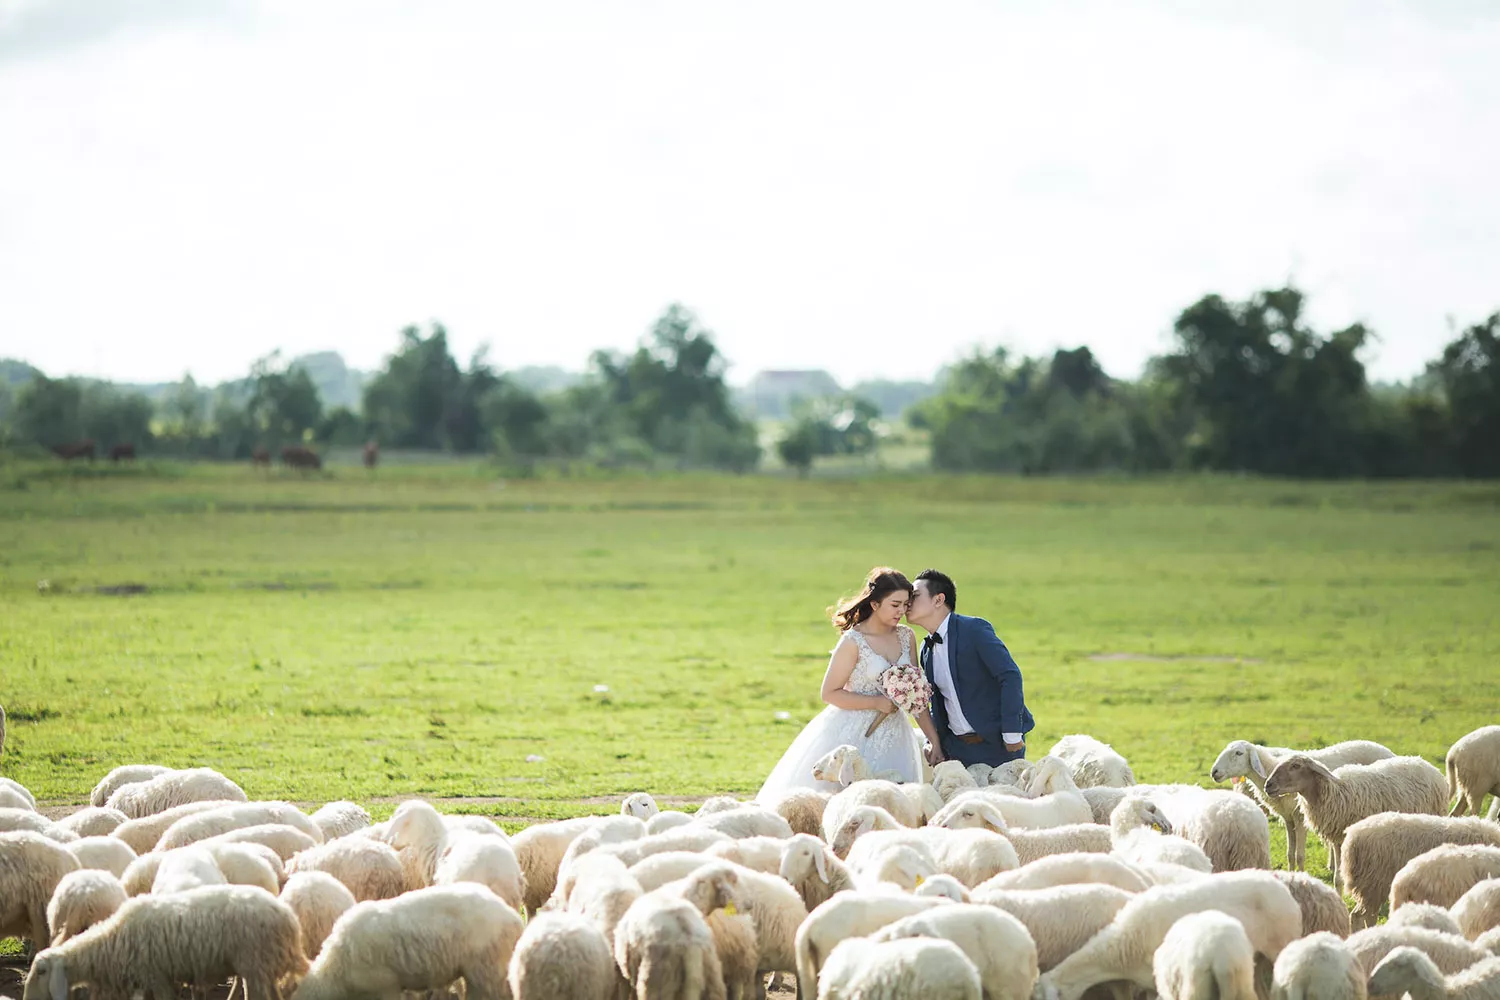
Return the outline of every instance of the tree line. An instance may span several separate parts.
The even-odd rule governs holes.
[[[1371,386],[1359,356],[1373,337],[1361,324],[1322,334],[1307,324],[1302,293],[1281,287],[1235,302],[1210,294],[1182,311],[1173,325],[1174,344],[1135,381],[1110,378],[1087,347],[1055,351],[1050,358],[1015,356],[1002,347],[973,354],[944,369],[934,394],[908,407],[902,419],[929,439],[932,465],[944,471],[1034,474],[1205,469],[1303,477],[1498,476],[1500,464],[1500,312],[1461,331],[1415,380],[1399,387]],[[633,352],[596,351],[582,381],[549,391],[535,391],[494,365],[483,350],[460,365],[441,325],[406,328],[383,369],[365,384],[359,408],[325,407],[308,372],[273,355],[256,363],[246,378],[205,390],[187,377],[155,401],[99,381],[30,377],[0,382],[0,441],[13,448],[53,447],[88,438],[101,446],[130,442],[142,453],[229,460],[293,444],[355,446],[374,439],[383,447],[494,455],[513,467],[569,462],[605,467],[756,469],[763,457],[757,426],[736,404],[713,336],[690,311],[673,304]],[[821,456],[869,454],[890,429],[878,402],[858,393],[794,400],[772,444],[784,464],[805,472]]]

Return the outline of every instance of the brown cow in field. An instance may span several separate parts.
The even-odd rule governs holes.
[[[264,466],[269,468],[271,461],[270,451],[265,446],[256,446],[252,453],[252,465],[255,467]]]
[[[96,445],[92,439],[86,439],[81,441],[53,446],[52,450],[61,458],[66,461],[76,458],[86,458],[92,462],[96,456]]]
[[[364,445],[363,452],[363,463],[365,468],[370,469],[374,469],[378,463],[379,457],[379,450],[377,442],[371,440]]]
[[[111,461],[116,462],[123,460],[133,460],[137,457],[134,445],[129,443],[118,443],[110,450],[110,457]]]
[[[282,449],[281,455],[283,463],[287,466],[292,468],[314,470],[321,468],[321,458],[317,453],[308,448],[300,446],[287,446]]]

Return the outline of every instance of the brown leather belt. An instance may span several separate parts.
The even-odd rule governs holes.
[[[981,736],[975,733],[968,733],[964,734],[956,734],[958,739],[968,744],[980,744],[986,741]]]

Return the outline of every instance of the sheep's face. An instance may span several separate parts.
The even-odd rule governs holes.
[[[828,883],[827,865],[822,843],[812,836],[805,834],[797,834],[786,845],[780,869],[781,877],[794,885],[806,880],[814,871],[824,884]]]
[[[918,896],[946,898],[956,902],[964,903],[969,902],[970,897],[962,885],[957,879],[950,875],[940,873],[927,878],[914,891]]]
[[[646,793],[634,793],[626,798],[622,804],[621,814],[635,817],[644,821],[658,814],[660,810],[652,796]]]
[[[35,957],[31,970],[23,989],[23,1000],[68,1000],[69,985],[65,964],[60,955],[43,951]]]
[[[1327,772],[1307,757],[1300,755],[1293,755],[1284,760],[1266,777],[1265,792],[1271,795],[1302,794],[1316,788],[1321,778]]]
[[[714,866],[702,870],[694,877],[685,895],[700,911],[706,914],[732,905],[735,901],[735,892],[739,881],[737,873],[727,866]]]
[[[1229,743],[1214,762],[1210,772],[1211,779],[1219,783],[1231,778],[1248,776],[1253,772],[1265,777],[1260,760],[1253,747],[1248,741],[1238,740]]]
[[[856,839],[873,828],[874,821],[872,816],[856,814],[845,821],[836,834],[831,846],[835,854],[840,858],[845,858]]]
[[[1367,990],[1371,996],[1387,994],[1399,995],[1409,990],[1415,983],[1422,982],[1435,992],[1443,992],[1444,977],[1432,961],[1416,947],[1401,946],[1391,951],[1372,971]]]
[[[1005,833],[1005,824],[997,810],[985,803],[966,803],[953,810],[939,825],[951,829],[985,829]]]
[[[393,815],[385,835],[387,842],[399,847],[424,842],[438,843],[446,834],[446,827],[440,814],[426,802],[413,801],[402,804]]]

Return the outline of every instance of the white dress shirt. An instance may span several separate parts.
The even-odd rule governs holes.
[[[951,618],[951,613],[944,618],[935,632],[943,641],[933,645],[931,651],[934,683],[945,702],[950,730],[957,736],[975,732],[963,713],[957,697],[948,659],[948,628]],[[1022,742],[1022,733],[1003,733],[1002,737],[1006,744],[1016,744]]]

